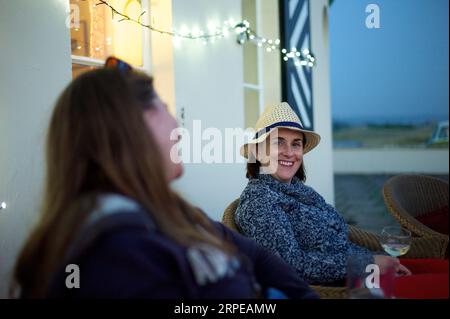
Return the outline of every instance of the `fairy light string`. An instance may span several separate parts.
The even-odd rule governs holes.
[[[146,11],[142,12],[137,19],[129,16],[119,11],[105,0],[99,0],[94,6],[106,6],[110,9],[113,21],[117,15],[119,18],[118,22],[129,21],[135,23],[152,31],[172,37],[175,46],[179,46],[182,39],[199,40],[204,44],[212,43],[219,39],[228,37],[233,33],[236,37],[237,44],[243,45],[247,43],[253,44],[263,49],[269,53],[277,50],[280,51],[285,62],[292,60],[296,67],[304,66],[307,67],[314,67],[316,64],[316,59],[312,52],[307,48],[303,48],[299,51],[296,47],[288,49],[281,47],[281,41],[278,39],[270,39],[260,36],[250,27],[250,23],[246,20],[241,21],[237,23],[231,19],[224,22],[222,26],[212,24],[208,25],[208,32],[206,33],[202,30],[198,28],[194,28],[191,30],[183,25],[178,32],[163,30],[155,27],[150,24],[146,24],[141,21]]]

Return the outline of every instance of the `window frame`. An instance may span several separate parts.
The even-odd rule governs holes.
[[[262,48],[257,47],[256,53],[257,57],[257,61],[256,65],[257,71],[257,84],[251,83],[243,82],[243,87],[244,91],[247,90],[252,90],[257,92],[259,105],[258,106],[259,112],[258,116],[263,112],[264,108],[264,94],[263,90],[264,86],[263,75],[263,55]],[[259,34],[261,29],[261,7],[260,0],[255,0],[255,17],[256,21],[255,32]]]
[[[135,68],[142,71],[149,73],[151,72],[151,43],[150,34],[151,30],[142,26],[142,66],[132,66]],[[76,64],[83,66],[96,67],[100,68],[104,66],[105,60],[94,58],[76,55],[71,54],[71,65]],[[141,19],[142,23],[149,26],[150,6],[150,0],[141,0],[141,4],[142,10],[146,12]],[[70,32],[69,35],[70,38]]]

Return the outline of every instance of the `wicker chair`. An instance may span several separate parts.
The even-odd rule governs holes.
[[[353,226],[349,225],[349,238],[351,241],[372,251],[381,251],[383,250],[379,242],[379,237],[378,235]],[[435,256],[440,253],[438,248],[432,246],[432,241],[435,239],[421,238],[413,238],[413,240],[410,251],[404,256],[407,258],[438,258]],[[322,299],[344,299],[348,298],[348,295],[346,287],[331,287],[310,285],[315,291],[320,295]],[[222,223],[231,229],[237,232],[240,232],[234,220],[234,215],[239,203],[239,199],[235,199],[225,210],[222,219]]]
[[[421,248],[425,250],[430,250],[434,251],[434,258],[448,258],[448,250],[449,236],[438,232],[417,220],[416,218],[420,216],[424,216],[428,213],[444,208],[448,209],[449,197],[449,187],[447,182],[436,178],[420,175],[399,175],[391,178],[386,182],[383,188],[383,192],[385,203],[389,211],[402,226],[411,231],[413,235],[422,238],[428,238],[428,244]]]

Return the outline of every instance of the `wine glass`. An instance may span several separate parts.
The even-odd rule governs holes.
[[[404,228],[397,226],[387,226],[389,227],[384,227],[381,233],[380,243],[386,253],[393,257],[398,257],[404,255],[409,251],[411,244],[411,232]]]

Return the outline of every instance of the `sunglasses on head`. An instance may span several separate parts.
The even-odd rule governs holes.
[[[132,70],[132,69],[131,65],[115,57],[108,57],[105,62],[104,67],[104,68],[109,69],[116,69],[121,72],[124,73],[126,73]]]

